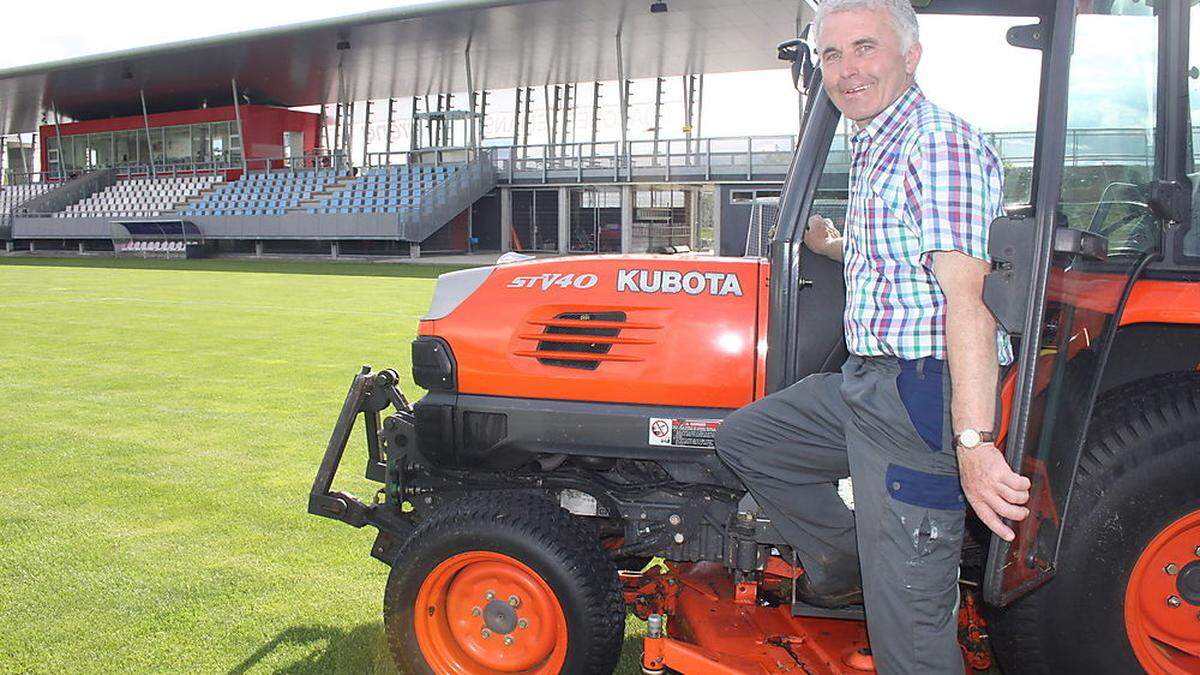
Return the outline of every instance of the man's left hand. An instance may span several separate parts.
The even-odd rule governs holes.
[[[1023,520],[1030,511],[1024,506],[1029,500],[1031,483],[1029,479],[1013,471],[1000,451],[992,443],[985,443],[970,449],[958,448],[958,456],[960,479],[966,497],[976,514],[989,529],[1006,541],[1012,541],[1015,536],[1013,530],[1004,523],[1002,518],[1017,521]]]

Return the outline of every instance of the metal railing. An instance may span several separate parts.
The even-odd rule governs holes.
[[[497,174],[506,182],[533,181],[587,181],[674,180],[751,179],[757,176],[781,177],[786,171],[796,144],[795,136],[688,138],[611,142],[496,146],[490,148],[495,154]]]
[[[1072,167],[1113,165],[1153,167],[1154,158],[1154,133],[1152,129],[1103,128],[1068,130],[1066,135],[1065,166]],[[984,132],[985,136],[999,154],[1004,164],[1011,167],[1032,167],[1035,145],[1035,132]],[[826,173],[848,173],[851,158],[850,138],[840,134],[835,138],[826,162]],[[1193,130],[1193,154],[1200,164],[1197,142],[1200,138],[1200,130]]]
[[[453,164],[463,164],[475,162],[486,156],[490,156],[495,150],[491,148],[476,148],[462,146],[458,147],[433,148],[413,150],[402,150],[366,153],[366,168],[386,166],[413,165],[417,164],[439,166]]]

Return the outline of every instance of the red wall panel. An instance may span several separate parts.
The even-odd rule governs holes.
[[[283,156],[283,131],[303,132],[305,153],[311,153],[319,147],[319,115],[274,107],[257,105],[244,105],[240,107],[243,130],[243,143],[248,160]],[[154,128],[197,123],[237,120],[234,106],[220,107],[153,114],[148,116],[149,127]],[[142,129],[145,125],[142,116],[134,116],[60,124],[63,137],[80,134]],[[39,130],[42,166],[48,166],[47,150],[55,137],[55,124],[41,126]]]

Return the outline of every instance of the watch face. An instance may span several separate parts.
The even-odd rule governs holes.
[[[973,448],[980,444],[981,438],[979,432],[973,429],[966,429],[959,435],[960,444],[967,448]]]

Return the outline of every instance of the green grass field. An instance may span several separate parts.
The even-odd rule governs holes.
[[[408,265],[210,261],[176,262],[0,258],[0,526],[0,672],[217,672],[394,672],[383,638],[381,599],[387,568],[367,556],[373,533],[305,514],[307,490],[351,378],[361,364],[394,367],[408,380],[410,341],[429,302],[438,268]],[[338,486],[366,496],[372,484],[363,481],[361,448],[349,453]],[[633,620],[619,673],[636,673],[637,623]]]

